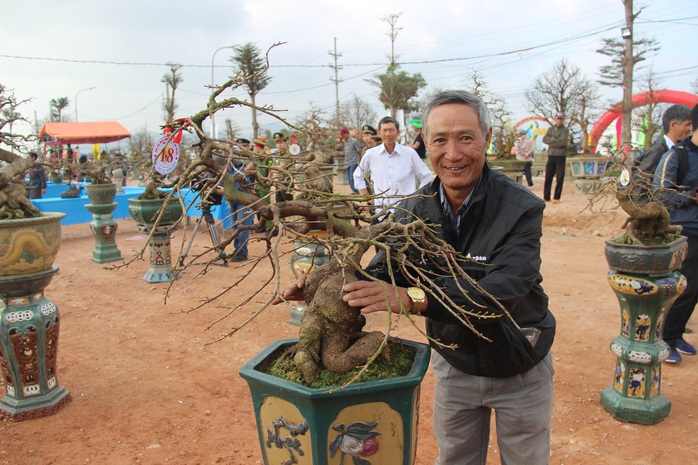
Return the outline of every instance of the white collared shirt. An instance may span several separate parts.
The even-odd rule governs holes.
[[[401,199],[394,199],[390,196],[402,196],[411,194],[432,181],[434,175],[413,148],[396,143],[392,154],[388,153],[383,144],[367,150],[354,173],[354,185],[358,190],[366,189],[365,175],[369,175],[373,184],[374,194],[382,196],[374,200],[375,205],[387,205],[396,204]]]
[[[675,144],[674,140],[673,142],[666,134],[663,136],[669,151],[670,150],[671,150]]]

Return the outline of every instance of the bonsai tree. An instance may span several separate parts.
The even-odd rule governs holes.
[[[358,279],[356,274],[364,274],[365,279],[376,279],[364,273],[360,264],[364,254],[374,247],[380,248],[395,265],[391,284],[379,281],[385,287],[387,299],[390,288],[397,285],[397,274],[401,275],[413,285],[425,282],[432,298],[440,302],[470,329],[479,334],[469,318],[511,318],[502,305],[499,315],[485,314],[476,302],[472,302],[472,308],[459,307],[413,263],[415,252],[423,259],[441,263],[441,273],[462,278],[485,293],[464,271],[463,264],[469,261],[444,242],[419,218],[406,222],[395,222],[392,216],[377,224],[372,224],[389,211],[368,206],[369,196],[343,195],[306,185],[294,188],[305,194],[303,198],[273,203],[242,187],[247,177],[263,188],[289,188],[279,180],[286,177],[295,178],[301,173],[310,174],[309,168],[318,158],[318,149],[308,151],[317,155],[299,157],[298,161],[283,168],[273,164],[265,177],[255,169],[256,158],[250,151],[227,142],[210,138],[202,131],[202,122],[220,109],[252,104],[232,97],[217,101],[221,92],[241,86],[249,76],[237,75],[212,92],[206,109],[190,117],[173,122],[170,129],[173,136],[183,129],[198,137],[201,151],[173,185],[173,189],[167,196],[165,204],[182,188],[194,182],[204,183],[200,188],[203,199],[215,192],[222,193],[229,202],[245,205],[260,215],[255,226],[238,226],[222,246],[226,246],[244,229],[253,230],[270,220],[273,224],[272,232],[261,240],[266,244],[264,253],[243,265],[251,268],[264,259],[272,262],[272,275],[251,291],[249,297],[235,306],[233,311],[249,303],[268,286],[273,288],[270,294],[242,324],[233,327],[214,340],[221,340],[233,335],[268,307],[288,283],[281,280],[287,266],[282,266],[280,245],[289,234],[322,244],[331,254],[330,262],[308,274],[304,289],[304,298],[308,304],[299,331],[299,343],[291,349],[293,360],[308,385],[317,379],[323,367],[341,375],[358,366],[365,367],[379,357],[387,358],[390,322],[385,332],[362,332],[366,321],[359,309],[350,307],[342,299],[344,284]],[[315,141],[320,134],[315,127],[297,127],[281,119],[271,107],[261,107],[257,109],[279,120]],[[330,233],[325,239],[309,235],[311,230],[324,229]],[[242,173],[232,174],[228,168],[230,164],[247,167]],[[206,299],[192,311],[223,296],[225,292]],[[244,273],[229,289],[238,286],[250,273]]]
[[[623,225],[625,233],[617,240],[622,243],[638,245],[654,245],[672,242],[680,234],[682,227],[671,225],[669,212],[658,197],[665,190],[653,184],[651,174],[646,173],[631,165],[621,157],[615,156],[611,171],[620,171],[620,176],[610,178],[606,181],[601,190],[590,198],[590,208],[612,196],[618,203],[618,205],[628,216]]]
[[[27,100],[18,101],[13,93],[0,84],[0,144],[5,145],[8,149],[0,148],[0,161],[4,162],[0,168],[0,219],[14,219],[36,217],[41,216],[41,211],[28,200],[23,181],[25,173],[35,165],[29,158],[19,155],[27,152],[26,145],[34,141],[33,137],[14,134],[12,129],[14,124],[21,121],[26,121],[16,109]]]

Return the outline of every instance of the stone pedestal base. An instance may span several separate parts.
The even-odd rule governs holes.
[[[169,282],[174,279],[174,275],[172,271],[171,260],[171,248],[170,239],[168,231],[159,229],[154,231],[149,241],[150,261],[149,268],[142,278],[145,282],[154,283]]]
[[[93,220],[90,224],[91,229],[95,237],[95,246],[93,250],[93,256],[92,260],[97,263],[104,263],[121,260],[123,259],[115,241],[116,233],[118,226],[111,213],[116,207],[117,203],[109,203],[111,204],[99,205],[88,204],[85,206],[93,215]]]
[[[337,185],[349,185],[349,181],[347,173],[347,166],[344,161],[345,161],[345,157],[335,157],[335,163],[337,175]]]
[[[635,423],[649,425],[655,424],[661,421],[667,417],[671,410],[671,402],[665,397],[660,395],[656,395],[647,400],[643,399],[635,399],[626,397],[611,387],[602,391],[601,396],[601,402],[606,411],[616,418],[622,420]]]
[[[598,193],[601,189],[603,185],[603,181],[599,179],[574,179],[575,191],[576,194],[593,194]]]
[[[5,394],[0,400],[0,417],[15,421],[41,417],[55,413],[71,400],[69,393],[57,384],[56,364],[60,321],[57,305],[45,298],[43,291],[58,268],[54,266],[51,270],[0,279],[0,364],[3,374]]]

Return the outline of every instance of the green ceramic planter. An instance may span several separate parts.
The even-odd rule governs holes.
[[[116,191],[116,183],[109,183],[107,184],[90,184],[86,185],[86,189],[87,195],[93,205],[110,204],[114,202]]]
[[[61,235],[60,221],[66,214],[58,212],[47,212],[36,218],[5,220],[0,220],[0,277],[12,276],[40,272],[51,269],[59,250]]]
[[[668,244],[649,246],[622,244],[617,243],[620,236],[606,241],[605,254],[609,268],[613,271],[636,274],[644,274],[652,276],[667,276],[680,267],[687,254],[687,238],[683,236]]]
[[[154,222],[157,217],[158,212],[164,203],[164,199],[142,199],[133,198],[128,199],[129,205],[129,212],[131,216],[138,225],[144,228],[150,229],[154,226]],[[177,223],[181,217],[183,210],[178,198],[172,198],[168,204],[163,216],[158,224],[159,227],[168,227]]]
[[[263,373],[260,369],[299,340],[294,339],[274,342],[240,369],[240,374],[248,383],[251,390],[264,464],[333,465],[357,463],[364,465],[412,465],[416,456],[418,413],[420,385],[429,364],[430,346],[410,341],[402,342],[416,349],[414,364],[409,374],[403,377],[359,383],[332,393],[330,388],[313,389]]]

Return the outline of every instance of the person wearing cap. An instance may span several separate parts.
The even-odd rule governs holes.
[[[399,132],[399,124],[395,118],[387,116],[379,120],[378,131],[384,143],[367,150],[354,174],[354,186],[364,195],[370,195],[365,177],[370,176],[373,187],[373,192],[379,196],[370,202],[379,207],[392,211],[395,205],[400,199],[394,196],[404,196],[414,193],[416,189],[431,183],[433,177],[432,173],[414,149],[396,142]]]
[[[346,127],[342,127],[340,131],[340,139],[343,143],[343,149],[345,157],[345,163],[350,186],[353,193],[359,193],[358,189],[355,187],[354,178],[354,174],[361,158],[361,153],[362,147],[361,142],[350,135],[349,131]]]
[[[256,139],[253,139],[253,153],[255,156],[254,162],[256,171],[262,176],[266,177],[269,173],[269,167],[273,165],[273,160],[270,155],[270,151],[267,144],[267,136],[260,136]],[[267,203],[271,203],[270,194],[270,189],[257,184],[256,187],[258,197],[262,199]],[[259,233],[267,232],[271,229],[272,221],[268,220],[255,231]],[[260,213],[257,214],[259,220],[261,218]]]
[[[361,159],[367,150],[377,145],[377,138],[378,138],[376,130],[372,126],[368,125],[364,125],[362,128],[362,137],[363,143],[362,148],[360,154]]]
[[[235,202],[231,202],[225,197],[223,201],[223,207],[227,204],[229,216],[224,210],[222,211],[227,217],[227,221],[223,220],[224,230],[224,236],[228,238],[232,236],[236,230],[239,230],[232,243],[233,251],[229,256],[232,262],[243,262],[248,260],[248,246],[250,231],[246,228],[254,224],[254,214],[250,208],[243,204]],[[248,164],[247,168],[239,157],[231,157],[230,161],[225,157],[214,152],[213,159],[221,166],[227,168],[227,172],[233,176],[244,175],[246,169],[253,169]],[[245,177],[236,183],[236,188],[240,191],[248,191],[252,185],[252,179]],[[241,150],[244,143],[245,139],[238,139],[232,143],[235,150]],[[219,185],[216,190],[217,194],[224,195],[223,187]],[[229,227],[225,226],[229,221]]]
[[[527,183],[529,187],[534,187],[531,170],[534,158],[533,156],[534,148],[533,141],[526,136],[526,131],[520,130],[514,144],[514,151],[516,159],[521,161],[525,161],[526,163],[523,170]]]
[[[283,171],[287,169],[290,162],[291,162],[287,137],[282,132],[277,132],[273,134],[273,136],[277,151],[275,154],[275,162],[279,169],[278,180],[289,187],[285,189],[276,188],[275,196],[275,200],[277,203],[285,201],[293,200],[293,195],[291,190],[292,186],[292,182],[288,175],[284,174]]]
[[[410,146],[417,152],[421,159],[426,159],[426,147],[422,135],[422,121],[419,119],[414,119],[410,121],[410,125],[415,129],[416,133]]]
[[[241,149],[248,150],[250,149],[251,141],[245,138],[239,138],[235,140],[235,144]]]
[[[551,201],[551,191],[554,176],[556,180],[556,184],[552,199],[552,203],[558,203],[561,197],[565,174],[566,164],[566,158],[569,142],[569,130],[564,124],[564,113],[558,112],[555,118],[555,125],[550,127],[543,138],[543,143],[548,144],[548,158],[545,169],[543,197],[546,202]]]

